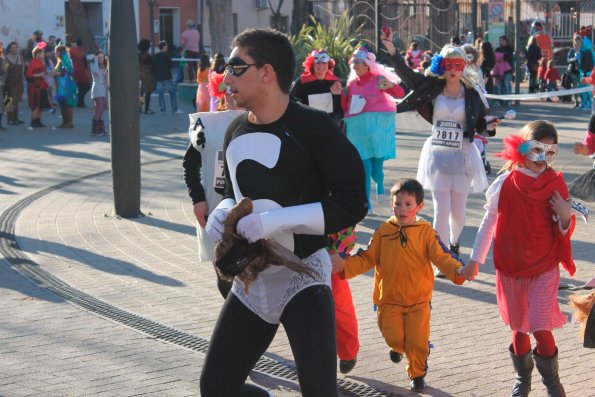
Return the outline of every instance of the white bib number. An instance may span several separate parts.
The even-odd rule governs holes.
[[[219,150],[216,153],[214,166],[213,181],[213,188],[224,188],[225,186],[224,164],[223,161],[223,151]]]
[[[461,124],[457,122],[438,120],[432,130],[432,145],[447,147],[455,149],[462,149],[463,133]]]

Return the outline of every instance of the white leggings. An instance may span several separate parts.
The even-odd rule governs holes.
[[[459,192],[451,190],[432,191],[434,211],[434,217],[433,228],[437,231],[440,238],[444,243],[456,244],[463,230],[466,218],[466,204],[469,192]]]

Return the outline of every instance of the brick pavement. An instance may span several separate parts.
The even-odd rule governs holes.
[[[46,194],[23,209],[15,225],[19,245],[40,267],[76,288],[117,307],[208,340],[222,302],[215,286],[212,266],[196,262],[193,215],[183,182],[180,157],[186,148],[186,117],[169,115],[142,116],[142,162],[147,163],[142,170],[142,219],[120,219],[112,215],[111,177],[107,174],[82,180]],[[33,284],[1,261],[0,268],[0,293],[5,304],[0,307],[0,396],[28,396],[139,395],[174,396],[198,395],[198,383],[203,354],[153,339],[120,324],[98,317]],[[477,280],[462,287],[437,279],[433,302],[432,341],[435,347],[430,354],[427,396],[507,396],[512,382],[512,369],[506,350],[511,336],[499,319],[495,304],[493,267],[488,262]],[[109,169],[109,141],[88,136],[89,110],[76,110],[75,121],[78,127],[71,131],[47,130],[26,131],[22,126],[0,134],[1,165],[0,188],[0,211],[21,199],[52,185]],[[345,378],[399,395],[416,395],[408,391],[404,366],[391,364],[385,344],[379,334],[371,304],[372,276],[368,274],[351,280],[362,344],[356,368]],[[505,123],[488,146],[489,158],[495,168],[502,163],[492,155],[501,149],[501,138],[533,118],[550,118],[558,124],[562,150],[556,165],[569,178],[590,168],[590,160],[571,154],[571,143],[582,138],[589,115],[559,104],[529,103],[518,108],[518,119]],[[578,326],[570,324],[555,332],[560,351],[561,377],[569,396],[595,396],[595,380],[584,377],[595,370],[595,352],[581,347],[577,337]],[[411,113],[398,116],[397,159],[386,163],[386,187],[399,177],[415,175],[417,156],[427,130],[425,122]],[[572,242],[578,270],[573,282],[579,284],[592,278],[595,253],[592,225],[579,224]],[[482,215],[483,195],[470,195],[467,226],[461,239],[463,256],[467,256]],[[251,382],[264,385],[279,397],[299,396],[295,383],[253,372]],[[293,359],[282,329],[269,349],[266,356],[291,364]],[[380,209],[380,214],[366,218],[357,229],[359,242],[364,244],[389,211]],[[546,395],[537,374],[533,381],[534,396]],[[570,313],[565,292],[559,294],[564,313]],[[426,199],[425,217],[431,219],[431,200]],[[56,117],[43,114],[47,125]]]

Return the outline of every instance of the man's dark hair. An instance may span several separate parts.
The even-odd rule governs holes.
[[[143,52],[147,52],[150,48],[151,43],[150,42],[148,39],[141,39],[138,44],[138,46],[137,46],[139,51],[145,53]]]
[[[504,40],[506,43],[507,45],[509,42],[508,37],[506,36],[501,36],[500,35],[499,40]]]
[[[266,64],[270,64],[276,73],[278,83],[280,88],[283,93],[288,94],[292,83],[295,71],[295,56],[292,48],[287,36],[280,32],[272,29],[247,29],[234,38],[231,45],[232,48],[239,47],[243,48],[254,61],[259,68]]]
[[[158,42],[158,47],[161,51],[166,45],[167,47],[167,42],[165,40]]]
[[[454,45],[459,46],[461,45],[461,40],[459,36],[453,36],[451,39],[451,43]]]
[[[424,193],[423,186],[416,179],[408,178],[402,178],[397,181],[390,190],[390,194],[391,202],[393,201],[393,197],[400,193],[407,193],[415,197],[418,205],[422,203],[424,199]]]

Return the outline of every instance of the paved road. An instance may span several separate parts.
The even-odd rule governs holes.
[[[109,138],[89,137],[91,110],[76,110],[75,129],[66,131],[46,129],[30,131],[21,125],[0,133],[0,248],[6,260],[0,262],[0,396],[197,396],[204,351],[222,302],[216,288],[212,265],[196,262],[193,212],[182,178],[181,159],[187,144],[185,115],[158,114],[142,116],[142,218],[120,219],[114,216],[109,157]],[[514,377],[506,349],[511,336],[499,319],[495,303],[492,256],[477,280],[460,287],[437,279],[433,301],[432,336],[434,348],[430,354],[427,396],[507,396]],[[404,365],[390,363],[387,348],[377,328],[371,303],[372,273],[351,280],[362,344],[357,367],[347,377],[339,376],[344,396],[365,395],[417,395],[408,391]],[[502,137],[519,129],[529,119],[548,118],[558,125],[562,150],[555,164],[569,180],[591,167],[590,159],[571,154],[572,143],[582,138],[589,115],[564,105],[534,102],[519,107],[517,120],[506,122],[489,145],[489,158],[495,169],[503,163],[492,155],[502,148]],[[582,348],[577,338],[578,327],[571,323],[555,333],[560,350],[560,374],[569,396],[595,396],[595,363],[595,351]],[[292,369],[292,355],[282,329],[269,349],[259,371],[251,373],[250,382],[263,385],[279,397],[300,396]],[[415,175],[419,150],[428,130],[425,121],[411,113],[397,116],[397,159],[385,163],[387,188],[396,178]],[[578,270],[573,280],[563,273],[564,281],[580,285],[594,276],[595,250],[592,224],[579,224],[572,243]],[[483,212],[483,195],[470,195],[467,226],[461,239],[463,255],[467,257]],[[367,218],[358,226],[358,242],[364,244],[389,211],[385,209]],[[534,396],[546,396],[537,374],[533,381]],[[563,311],[570,316],[566,291],[559,294]],[[45,124],[59,125],[58,116],[43,114]],[[425,218],[432,219],[432,199],[426,199]],[[191,111],[190,106],[182,103],[182,110]]]

